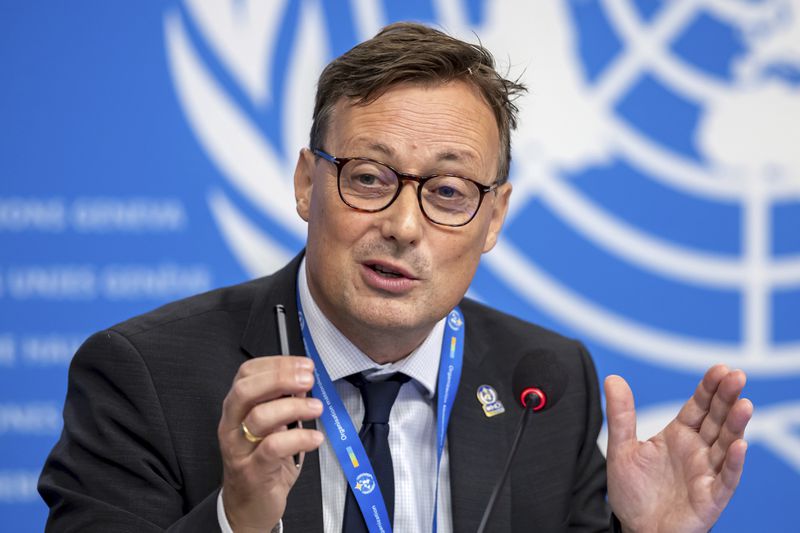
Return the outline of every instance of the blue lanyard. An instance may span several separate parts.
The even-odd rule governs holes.
[[[323,402],[323,412],[320,418],[333,449],[350,487],[355,496],[370,533],[391,533],[392,529],[381,491],[366,453],[350,418],[319,355],[305,321],[298,291],[297,299],[299,320],[306,352],[314,361],[315,382],[312,388],[312,395]],[[432,531],[436,531],[439,473],[449,420],[457,390],[462,367],[465,323],[457,306],[447,317],[441,351],[437,395],[437,470]]]

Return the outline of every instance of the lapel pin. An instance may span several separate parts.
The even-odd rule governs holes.
[[[484,413],[487,417],[492,417],[504,413],[505,411],[503,404],[498,399],[497,391],[491,386],[485,384],[478,387],[477,392],[477,397],[482,406]]]

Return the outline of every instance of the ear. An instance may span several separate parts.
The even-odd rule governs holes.
[[[510,196],[512,191],[512,186],[508,181],[496,189],[496,193],[492,207],[491,217],[482,252],[485,253],[489,252],[495,245],[504,222],[508,209]]]
[[[308,223],[311,203],[311,197],[313,186],[313,173],[316,161],[315,156],[308,148],[302,148],[299,153],[294,175],[294,188],[297,212],[304,221]]]

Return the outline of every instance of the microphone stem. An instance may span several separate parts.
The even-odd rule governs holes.
[[[479,526],[476,533],[482,533],[484,532],[490,516],[492,512],[498,496],[508,476],[512,461],[515,455],[530,414],[533,409],[526,407],[523,412],[519,420],[516,433],[501,477],[493,490]]]

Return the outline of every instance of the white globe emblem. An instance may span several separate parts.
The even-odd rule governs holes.
[[[565,3],[512,1],[486,4],[487,15],[479,27],[471,26],[457,1],[434,1],[444,29],[470,40],[476,32],[498,58],[512,58],[535,95],[522,103],[521,128],[515,137],[514,193],[507,227],[523,216],[534,199],[581,240],[631,268],[677,285],[737,293],[741,298],[741,337],[730,341],[662,327],[610,308],[604,301],[588,297],[542,266],[532,250],[508,235],[484,259],[483,266],[518,296],[584,335],[629,356],[664,365],[698,371],[720,360],[765,377],[800,373],[800,339],[779,343],[771,340],[771,296],[800,288],[800,254],[771,254],[775,203],[800,201],[800,153],[793,145],[800,136],[800,97],[797,89],[781,82],[753,82],[768,62],[785,59],[800,66],[800,19],[783,0],[757,4],[711,2],[718,16],[747,30],[753,48],[737,66],[737,81],[726,83],[681,60],[666,45],[699,16],[695,2],[669,2],[645,25],[630,1],[603,1],[603,11],[622,44],[622,52],[588,85],[576,53],[578,35]],[[321,2],[299,2],[285,74],[273,85],[279,37],[287,25],[288,2],[186,0],[164,16],[169,65],[181,103],[192,128],[225,180],[207,193],[210,209],[233,253],[253,276],[274,271],[292,255],[290,242],[303,243],[306,228],[295,212],[291,181],[297,150],[307,143],[316,77],[332,54]],[[587,196],[567,178],[572,173],[617,158],[628,161],[661,187],[709,204],[735,205],[741,213],[742,253],[730,254],[684,245],[637,226]],[[615,112],[614,105],[646,71],[667,90],[701,102],[703,114],[694,133],[703,161],[692,160],[644,135]],[[354,2],[351,9],[358,40],[369,37],[388,21],[377,2]],[[277,100],[283,102],[276,139],[263,134],[244,102],[256,109],[268,109]],[[208,62],[210,55],[243,96],[237,98]],[[239,194],[266,218],[264,223],[247,214]]]
[[[358,475],[356,479],[355,489],[366,495],[374,491],[376,484],[373,475],[369,473],[363,472]]]

